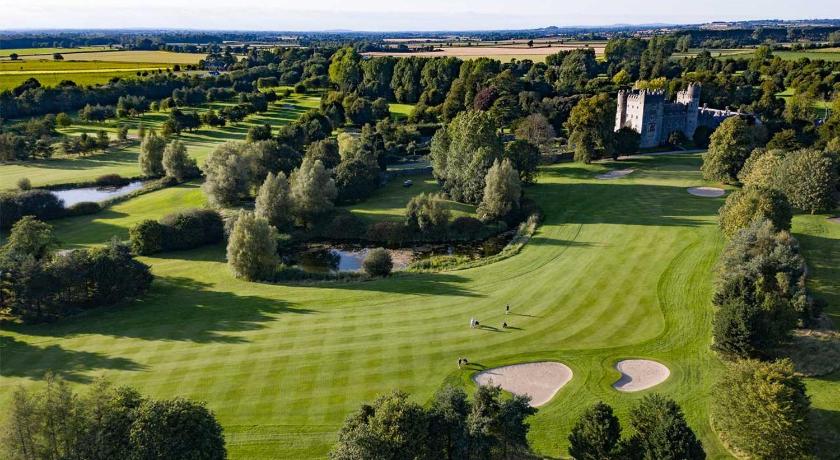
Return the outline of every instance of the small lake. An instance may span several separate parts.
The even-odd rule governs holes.
[[[142,181],[133,181],[124,186],[114,187],[110,186],[102,187],[90,187],[62,190],[54,190],[50,192],[65,202],[63,206],[68,207],[81,202],[101,202],[109,199],[126,195],[142,188],[145,183]]]
[[[295,265],[305,271],[313,273],[361,272],[363,263],[368,251],[373,248],[360,245],[341,245],[313,244],[300,249],[286,262]],[[483,241],[452,244],[429,244],[406,248],[388,249],[393,261],[395,271],[403,270],[414,261],[433,256],[442,255],[463,255],[474,259],[494,255],[498,253],[505,247],[512,237],[512,233],[508,232]]]

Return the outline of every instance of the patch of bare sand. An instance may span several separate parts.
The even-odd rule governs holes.
[[[836,217],[834,217],[828,218],[828,221],[832,223],[839,224],[840,224],[840,216]]]
[[[475,375],[473,379],[478,385],[496,385],[511,393],[519,395],[527,395],[531,397],[530,406],[536,407],[546,404],[558,391],[572,379],[573,374],[571,369],[562,363],[546,361],[548,362],[539,362],[518,364],[485,370]]]
[[[688,193],[696,196],[703,197],[711,198],[720,197],[725,194],[725,190],[719,188],[711,187],[692,187],[687,189]]]
[[[657,385],[665,381],[670,376],[670,370],[664,365],[655,361],[642,359],[620,360],[615,367],[623,375],[613,386],[616,390],[624,392],[632,392],[641,391]]]
[[[620,170],[615,170],[602,174],[596,176],[597,179],[608,180],[613,179],[617,179],[628,175],[634,172],[634,169],[622,169]]]

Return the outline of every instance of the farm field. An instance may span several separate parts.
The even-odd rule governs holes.
[[[495,46],[482,44],[478,46],[443,46],[435,51],[420,51],[407,53],[403,52],[370,52],[362,54],[370,56],[387,56],[406,57],[411,56],[434,57],[447,57],[451,56],[463,59],[474,59],[480,57],[487,57],[505,62],[515,58],[520,60],[527,59],[535,61],[544,61],[546,56],[565,50],[577,49],[588,47],[588,44],[575,45],[563,44],[555,44],[543,46],[537,45],[531,47],[521,44]],[[598,42],[592,46],[599,57],[603,56],[604,44]]]
[[[723,200],[692,197],[684,188],[701,184],[699,154],[653,156],[596,165],[564,164],[542,168],[538,184],[526,190],[545,210],[545,222],[521,254],[487,266],[444,273],[404,274],[372,282],[273,285],[235,280],[224,264],[224,247],[218,246],[145,258],[157,277],[148,296],[121,308],[90,314],[52,325],[10,327],[1,332],[5,358],[0,379],[0,411],[8,402],[11,386],[31,384],[50,368],[79,386],[102,374],[156,397],[184,396],[207,401],[224,426],[230,458],[324,458],[345,416],[376,395],[398,387],[424,403],[444,381],[471,388],[470,370],[459,371],[455,365],[457,355],[486,367],[545,359],[559,360],[573,368],[574,378],[531,421],[530,443],[544,456],[566,456],[566,434],[582,409],[598,400],[612,404],[624,422],[630,406],[644,394],[621,394],[610,387],[619,375],[611,366],[621,358],[640,357],[658,360],[671,368],[671,378],[654,389],[677,399],[712,459],[728,457],[707,424],[710,386],[722,366],[709,350],[712,270],[724,243],[716,227],[717,210]],[[65,248],[101,244],[114,235],[124,237],[127,227],[140,219],[157,218],[179,206],[201,206],[204,198],[195,182],[133,198],[95,215],[53,222]],[[814,268],[813,289],[830,301],[832,315],[837,315],[840,225],[832,227],[823,216],[797,216],[793,228]],[[437,189],[432,180],[416,180],[412,189],[403,189],[395,182],[351,211],[377,219],[394,219],[412,194]],[[817,411],[837,423],[837,378],[808,379]],[[511,330],[469,329],[467,319],[473,315],[489,326],[503,321],[505,303],[512,305]],[[613,168],[634,168],[637,172],[619,181],[598,181],[593,176]]]
[[[0,75],[11,74],[29,74],[36,75],[40,74],[59,73],[104,72],[127,69],[134,70],[147,70],[172,68],[172,64],[162,63],[91,61],[78,61],[70,59],[58,61],[42,59],[40,60],[0,61]]]
[[[181,53],[165,51],[148,51],[132,50],[128,51],[120,50],[106,50],[104,51],[93,51],[76,53],[72,54],[72,60],[85,61],[131,62],[134,63],[157,63],[180,64],[197,64],[200,60],[205,58],[207,54],[193,53]],[[24,59],[41,59],[41,56],[25,56]]]
[[[42,56],[46,55],[50,56],[55,53],[60,53],[64,54],[95,51],[101,51],[106,48],[99,46],[92,46],[88,47],[66,48],[55,47],[39,48],[24,48],[0,49],[0,59],[7,58],[13,53],[17,54],[21,57],[30,56]]]
[[[31,73],[15,74],[4,74],[0,75],[0,91],[15,88],[30,78],[35,78],[44,86],[55,86],[65,80],[70,80],[81,86],[104,84],[115,77],[124,78],[136,76],[137,70],[127,71],[93,72],[51,73],[29,74]]]

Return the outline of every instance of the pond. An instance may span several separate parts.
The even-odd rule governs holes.
[[[101,202],[113,198],[126,195],[142,188],[145,183],[142,181],[133,181],[123,186],[88,187],[62,190],[54,190],[50,192],[65,202],[63,206],[69,207],[81,202]]]
[[[361,271],[364,259],[371,247],[360,245],[344,245],[312,244],[301,248],[292,256],[287,258],[286,262],[294,265],[305,271],[313,273],[332,273]],[[444,255],[460,255],[469,257],[474,259],[494,255],[498,253],[505,247],[512,237],[511,231],[482,241],[447,244],[430,244],[404,248],[387,249],[391,255],[395,271],[403,270],[414,261],[433,256]]]

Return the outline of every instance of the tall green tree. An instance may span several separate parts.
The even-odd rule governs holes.
[[[186,147],[180,140],[174,140],[165,147],[163,154],[162,165],[167,176],[175,178],[179,182],[183,181],[188,178],[196,175],[198,171],[195,159],[191,158],[187,153]]]
[[[290,191],[293,204],[294,214],[299,221],[305,224],[309,224],[316,218],[332,210],[337,193],[335,183],[321,161],[305,158],[300,167],[292,172],[290,179]]]
[[[728,118],[712,133],[708,152],[704,155],[701,169],[704,179],[712,181],[731,183],[735,182],[739,173],[755,146],[755,140],[750,128],[746,121],[737,116]]]
[[[255,166],[254,158],[249,155],[244,155],[245,144],[233,142],[228,142],[217,147],[206,160],[202,168],[205,175],[205,181],[202,188],[210,204],[222,207],[230,207],[236,205],[240,199],[249,193],[254,174]]]
[[[453,121],[444,128],[438,130],[432,140],[431,157],[435,177],[443,182],[443,187],[454,200],[476,204],[480,202],[483,194],[485,175],[494,162],[502,156],[503,148],[495,121],[487,112],[470,111],[460,113]]]
[[[255,214],[259,217],[265,218],[271,225],[278,229],[283,229],[288,227],[293,221],[293,210],[289,182],[284,173],[282,171],[276,174],[269,173],[260,188],[257,195],[255,203]]]
[[[360,64],[361,56],[351,47],[346,47],[338,49],[332,56],[328,70],[329,78],[331,82],[339,87],[342,91],[351,92],[355,90],[362,81],[362,69]]]
[[[158,135],[153,129],[147,132],[141,143],[138,159],[142,174],[146,176],[162,176],[165,172],[162,162],[164,150],[166,146],[166,139]]]
[[[243,210],[240,210],[229,237],[227,248],[227,264],[235,276],[251,281],[270,280],[279,261],[277,253],[277,230],[264,218]]]
[[[728,237],[732,237],[739,231],[747,227],[753,222],[767,219],[779,230],[789,230],[791,226],[792,210],[787,197],[781,192],[775,189],[756,187],[747,187],[730,194],[719,212],[720,216],[719,225],[724,234]]]
[[[631,424],[635,431],[634,440],[641,450],[643,460],[703,460],[706,456],[701,443],[685,420],[683,412],[676,402],[658,394],[651,394],[644,397],[637,407],[631,410],[630,416]]]
[[[613,130],[615,109],[615,103],[606,92],[592,97],[581,99],[573,108],[565,125],[569,138],[569,143],[575,147],[575,161],[587,163],[604,155],[613,156],[615,151]]]
[[[518,208],[521,196],[521,183],[519,174],[508,159],[501,161],[496,160],[488,172],[485,181],[485,186],[482,200],[478,207],[477,212],[482,221],[494,221],[505,217]]]
[[[811,458],[810,448],[812,441],[809,419],[810,403],[803,380],[795,373],[793,365],[789,360],[766,362],[755,360],[741,360],[730,364],[715,387],[712,402],[713,423],[732,445],[752,458],[764,460],[777,459],[800,459]]]
[[[611,407],[603,402],[599,402],[585,410],[574,426],[569,436],[569,455],[578,460],[603,460],[614,458],[621,439],[621,428],[618,418],[614,415]]]

